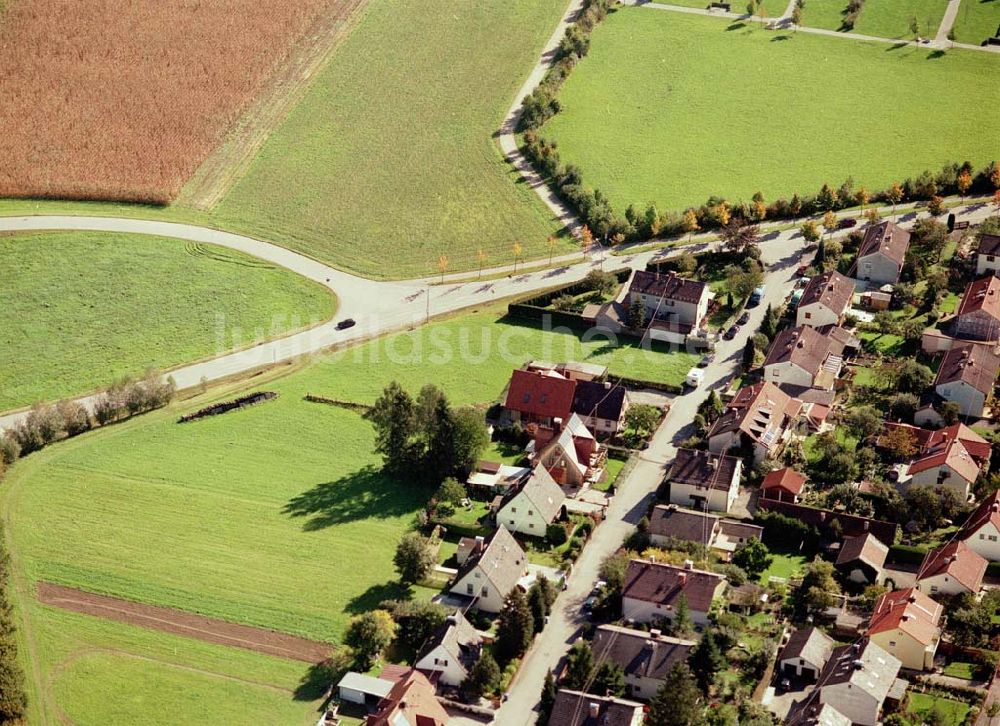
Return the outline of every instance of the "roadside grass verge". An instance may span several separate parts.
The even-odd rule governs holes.
[[[985,39],[994,35],[1000,25],[1000,3],[995,0],[962,0],[953,29],[957,41],[977,45],[981,44]]]

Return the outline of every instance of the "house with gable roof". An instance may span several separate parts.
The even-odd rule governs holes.
[[[661,620],[673,620],[678,605],[682,598],[687,602],[692,621],[695,625],[702,626],[708,623],[712,602],[723,594],[726,583],[725,577],[717,573],[694,569],[690,564],[680,567],[643,560],[633,559],[628,566],[622,591],[623,617],[627,622],[654,623]]]
[[[954,595],[968,593],[975,595],[980,591],[988,564],[987,560],[970,548],[964,540],[954,540],[943,546],[932,550],[926,554],[918,572],[916,588],[930,594],[941,594]]]
[[[386,696],[379,703],[376,711],[367,717],[365,726],[445,726],[450,720],[448,713],[437,700],[434,688],[425,676],[416,669],[411,669],[403,677],[398,680]]]
[[[558,691],[547,723],[560,726],[641,726],[644,716],[643,704],[609,696],[599,696],[563,688]]]
[[[812,682],[816,680],[832,654],[836,642],[815,626],[799,629],[792,633],[778,657],[778,668],[781,674],[790,678],[801,678]]]
[[[480,543],[475,552],[469,553],[454,578],[449,590],[456,595],[475,599],[474,605],[485,612],[500,613],[507,596],[527,572],[527,557],[523,550],[504,525],[500,524],[494,533]]]
[[[848,331],[835,326],[818,329],[806,325],[781,330],[774,338],[763,365],[764,380],[780,387],[787,392],[814,388],[826,391],[832,390],[843,368],[845,351],[849,348],[856,348],[859,342]]]
[[[973,343],[965,343],[952,348],[945,353],[938,369],[934,383],[934,392],[946,401],[953,401],[958,405],[960,416],[978,418],[983,416],[987,402],[993,391],[997,376],[1000,371],[1000,357],[986,346]]]
[[[813,327],[838,326],[843,323],[847,312],[850,310],[856,285],[851,279],[834,270],[812,277],[803,291],[796,308],[796,325]]]
[[[642,306],[645,321],[651,338],[680,343],[689,335],[700,328],[706,316],[711,295],[708,285],[704,282],[682,278],[672,272],[662,273],[635,269],[628,284],[627,307],[629,311],[636,306]]]
[[[512,489],[502,501],[496,513],[496,522],[506,527],[509,531],[537,537],[544,537],[548,526],[560,515],[565,499],[565,495],[562,489],[543,466],[537,466],[532,473],[519,487]]]
[[[930,670],[934,668],[934,659],[940,639],[942,606],[914,587],[883,594],[877,602],[868,624],[867,632],[870,640],[901,661],[902,667],[915,670]]]
[[[534,436],[528,447],[528,455],[533,464],[544,467],[559,485],[571,489],[583,488],[591,482],[598,480],[603,472],[607,457],[606,449],[598,443],[591,432],[576,414],[572,414],[565,422],[556,422],[552,427],[539,427],[533,430]]]
[[[982,275],[989,273],[996,273],[1000,268],[1000,235],[992,234],[980,234],[978,246],[975,252],[976,264],[976,275]]]
[[[852,272],[856,278],[876,287],[888,284],[893,285],[897,283],[904,264],[910,241],[911,233],[890,220],[867,226]]]
[[[414,665],[421,672],[438,674],[437,681],[446,685],[456,687],[465,679],[480,656],[483,643],[483,637],[464,616],[460,610],[456,610],[447,616],[445,622],[435,630],[424,645]]]
[[[964,541],[969,548],[987,560],[993,562],[1000,561],[1000,491],[997,491],[982,501],[977,508],[969,517],[958,534],[958,538]]]
[[[952,333],[955,339],[994,342],[1000,340],[1000,278],[991,275],[973,281],[967,284],[957,311],[952,322]]]
[[[836,569],[842,573],[847,579],[857,583],[878,584],[884,579],[884,565],[889,552],[889,547],[869,532],[862,535],[845,538],[842,543],[835,564]]]
[[[744,461],[736,457],[698,450],[682,448],[678,450],[674,461],[667,475],[670,490],[669,501],[678,505],[706,511],[729,512],[738,496]]]
[[[767,473],[764,477],[761,484],[761,498],[796,503],[807,481],[806,476],[788,466]]]
[[[755,464],[767,458],[772,458],[780,452],[786,437],[786,433],[802,408],[802,403],[788,395],[771,382],[759,382],[752,385],[741,388],[726,406],[723,412],[713,424],[707,435],[709,452],[726,453],[732,450],[745,447],[753,451]]]
[[[664,636],[659,630],[642,631],[614,625],[599,625],[593,636],[592,650],[601,656],[602,661],[609,661],[622,667],[629,696],[638,699],[649,700],[655,695],[673,666],[687,661],[691,650],[697,644],[693,641]]]

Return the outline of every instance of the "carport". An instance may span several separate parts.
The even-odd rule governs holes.
[[[367,705],[370,699],[376,702],[386,697],[394,686],[394,682],[355,672],[347,672],[338,683],[339,696],[341,701],[363,705]]]

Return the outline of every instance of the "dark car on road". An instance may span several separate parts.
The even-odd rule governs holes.
[[[749,320],[750,316],[749,312],[745,312],[738,318],[737,323],[739,325],[745,325]]]
[[[740,326],[738,324],[734,324],[725,332],[723,336],[725,340],[732,340],[740,330]]]
[[[711,364],[714,359],[714,354],[711,353],[707,353],[700,359],[697,365],[700,368],[704,368]]]
[[[337,323],[336,328],[338,330],[342,330],[350,328],[356,325],[356,320],[349,318],[341,320]]]
[[[856,219],[850,218],[846,218],[839,220],[838,229],[846,229],[855,227],[858,223]]]

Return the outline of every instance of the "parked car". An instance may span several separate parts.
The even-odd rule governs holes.
[[[750,316],[749,312],[745,312],[738,318],[737,323],[739,325],[745,325],[749,320]]]
[[[704,379],[704,370],[696,367],[691,369],[690,369],[686,377],[685,384],[693,388],[697,388],[701,384]]]
[[[350,328],[356,325],[356,321],[352,318],[348,318],[342,320],[337,323],[336,328],[338,330],[342,330]]]
[[[749,298],[748,305],[750,307],[758,305],[762,300],[766,291],[766,287],[762,285],[754,289]]]
[[[730,328],[726,330],[723,336],[724,340],[732,340],[740,330],[740,326],[737,324],[733,324]]]
[[[852,228],[858,225],[857,219],[851,218],[845,218],[839,220],[838,229],[845,229]]]
[[[702,356],[697,365],[701,368],[705,368],[713,362],[714,358],[714,353],[707,353]]]

